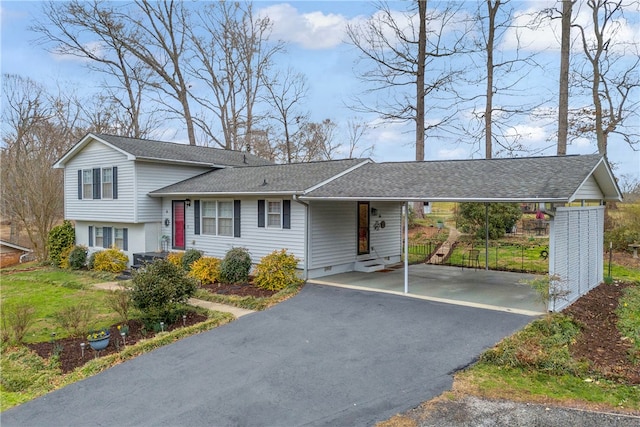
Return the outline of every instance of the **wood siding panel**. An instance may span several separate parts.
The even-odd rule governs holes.
[[[98,218],[104,221],[123,222],[134,222],[134,188],[132,184],[134,176],[133,162],[127,160],[125,155],[97,141],[92,141],[82,151],[65,165],[64,174],[65,218],[78,221],[87,220]],[[118,199],[112,199],[78,200],[78,170],[111,167],[118,167]]]
[[[186,249],[193,248],[204,251],[205,255],[219,258],[223,258],[228,250],[234,247],[242,247],[248,249],[251,255],[253,264],[257,264],[261,258],[275,250],[285,249],[300,259],[299,268],[303,268],[304,252],[304,237],[305,207],[295,202],[291,202],[291,229],[258,228],[257,204],[257,198],[220,198],[216,200],[241,200],[241,237],[198,235],[194,234],[194,204],[186,209]],[[170,218],[170,215],[164,214],[162,219],[161,234],[171,236],[171,224],[167,228],[164,224],[164,218]],[[162,212],[170,211],[171,199],[167,198],[163,200]],[[201,198],[201,203],[209,199]]]

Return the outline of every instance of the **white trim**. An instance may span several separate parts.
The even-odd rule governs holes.
[[[34,250],[9,242],[4,240],[0,240],[0,245],[9,247],[15,249],[27,252],[31,252]]]

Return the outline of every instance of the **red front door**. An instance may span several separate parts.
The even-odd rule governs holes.
[[[185,250],[185,201],[172,201],[172,212],[173,220],[172,235],[173,249]]]

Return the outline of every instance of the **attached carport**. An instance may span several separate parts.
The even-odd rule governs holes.
[[[559,299],[550,299],[547,310],[558,311],[603,281],[603,256],[604,202],[609,201],[620,201],[622,196],[606,158],[599,155],[572,156],[414,162],[370,163],[299,197],[301,200],[346,201],[395,201],[404,203],[404,253],[408,253],[408,203],[419,202],[538,203],[551,218],[549,261],[549,274],[566,295]],[[412,285],[408,260],[405,256],[403,284],[403,294],[409,294]]]

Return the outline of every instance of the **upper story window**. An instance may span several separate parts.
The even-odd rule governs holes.
[[[90,169],[88,170],[82,170],[82,194],[81,198],[88,199],[93,199],[93,173]]]
[[[106,168],[98,168],[78,170],[78,199],[118,199],[117,184],[117,167],[108,167]]]
[[[102,198],[107,199],[113,199],[113,168],[102,168]]]

